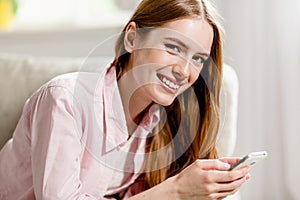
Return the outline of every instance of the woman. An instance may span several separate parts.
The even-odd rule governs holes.
[[[219,96],[222,68],[222,51],[221,32],[214,10],[207,0],[144,0],[140,4],[117,41],[116,46],[116,56],[112,64],[98,73],[75,73],[59,76],[44,85],[27,101],[13,137],[0,152],[0,199],[105,199],[109,198],[124,199],[221,199],[237,191],[248,176],[249,168],[228,171],[229,167],[239,159],[233,158],[217,159],[216,142],[219,120]]]

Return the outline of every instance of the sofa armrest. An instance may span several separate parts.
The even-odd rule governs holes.
[[[220,156],[222,157],[227,156],[231,156],[234,151],[236,143],[237,129],[238,103],[239,82],[237,75],[235,71],[231,66],[224,64],[223,67],[223,79],[220,96],[220,111],[221,117],[219,133],[217,144],[217,148]]]

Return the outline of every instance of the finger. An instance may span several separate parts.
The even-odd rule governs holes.
[[[196,165],[200,167],[203,170],[219,170],[224,171],[222,170],[227,170],[229,169],[231,165],[225,162],[219,161],[221,160],[213,159],[199,159],[196,161]]]
[[[245,179],[243,180],[239,180],[242,182],[240,183],[236,183],[239,184],[236,188],[235,186],[235,189],[230,190],[226,190],[217,192],[214,193],[216,194],[214,194],[217,199],[223,199],[229,196],[233,195],[238,191],[239,191],[240,188],[245,181]]]
[[[225,157],[218,159],[221,160],[223,162],[225,162],[231,165],[235,164],[237,162],[242,158],[240,157]]]
[[[218,187],[220,192],[231,192],[239,189],[246,180],[246,176],[244,176],[244,177],[234,181],[227,183],[218,183],[218,184],[217,188]]]
[[[234,181],[242,178],[247,176],[249,172],[249,167],[242,167],[244,168],[237,169],[230,171],[209,171],[208,174],[209,172],[208,176],[210,176],[214,179],[211,180],[220,183],[226,183]]]
[[[238,191],[239,190],[235,190],[233,191],[217,192],[209,194],[207,197],[207,199],[211,199],[222,200],[231,195],[232,195]]]
[[[237,191],[246,180],[246,176],[242,178],[231,182],[223,183],[214,183],[210,184],[210,189],[209,191],[210,195],[221,194],[225,197],[234,193]],[[221,195],[222,196],[218,196],[218,198],[223,196]]]
[[[249,171],[248,174],[246,176],[246,180],[250,179],[250,176],[251,178]]]
[[[235,191],[229,191],[217,193],[215,195],[216,199],[221,200],[221,199],[225,199],[227,197],[235,194],[238,190],[233,190]]]

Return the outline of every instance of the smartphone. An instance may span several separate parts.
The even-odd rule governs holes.
[[[268,155],[266,151],[261,151],[257,152],[253,152],[245,156],[240,160],[234,164],[233,164],[229,170],[230,171],[234,169],[240,168],[244,166],[248,166],[251,167],[255,165],[258,162],[262,160],[268,156],[266,155]]]

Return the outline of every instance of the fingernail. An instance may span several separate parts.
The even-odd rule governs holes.
[[[246,180],[250,179],[251,175],[250,177],[250,173],[249,172],[246,176]]]
[[[232,166],[230,164],[226,163],[224,163],[224,167],[227,169],[228,169]]]

